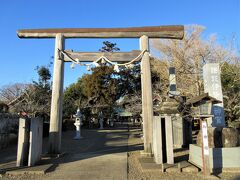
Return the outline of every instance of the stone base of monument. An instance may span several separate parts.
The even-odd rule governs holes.
[[[141,170],[144,172],[157,172],[161,171],[162,172],[175,173],[179,172],[192,173],[198,173],[199,171],[199,169],[188,162],[187,161],[183,161],[175,164],[169,164],[165,163],[161,164],[157,164],[155,163],[153,158],[147,157],[139,157],[138,160],[141,166]]]
[[[210,172],[239,172],[240,170],[240,160],[239,162],[240,156],[240,147],[233,147],[227,148],[223,147],[225,148],[209,148],[209,156]],[[194,144],[190,144],[189,155],[189,162],[202,169],[202,149],[201,147]]]

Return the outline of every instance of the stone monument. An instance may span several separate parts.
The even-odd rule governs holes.
[[[220,73],[219,63],[208,63],[203,66],[203,72],[204,88],[204,92],[209,94],[209,96],[213,97],[218,100],[222,102],[223,102],[223,98],[221,82]],[[224,110],[223,103],[217,103],[219,104],[214,104],[212,110],[212,114],[215,116],[212,118],[212,122],[210,123],[212,127],[225,127],[225,123]]]
[[[25,117],[21,117],[19,120],[19,129],[18,140],[17,157],[16,166],[18,167],[29,166],[33,166],[37,164],[41,159],[42,151],[42,141],[43,125],[43,121],[42,119],[37,117],[35,118],[31,118],[31,119],[26,116]]]

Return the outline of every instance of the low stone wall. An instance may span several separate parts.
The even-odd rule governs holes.
[[[223,172],[232,171],[238,171],[239,173],[240,167],[240,147],[233,147],[229,148],[209,148],[209,156],[210,170],[211,172],[215,171],[219,171],[219,170]],[[202,148],[194,144],[190,144],[189,155],[189,162],[190,162],[200,168],[202,168]]]
[[[0,114],[0,149],[6,148],[9,144],[11,136],[12,138],[11,134],[17,134],[18,130],[18,124],[19,120],[18,116],[4,113],[5,114]]]

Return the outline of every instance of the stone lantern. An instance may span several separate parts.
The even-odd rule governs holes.
[[[78,140],[82,138],[81,133],[82,118],[83,117],[81,113],[79,108],[78,107],[77,112],[74,116],[75,117],[75,121],[74,125],[76,126],[76,136],[73,138],[76,140]]]
[[[212,119],[213,115],[212,113],[213,109],[212,110],[213,104],[221,103],[222,102],[210,96],[209,95],[208,93],[204,93],[189,100],[188,103],[189,104],[193,106],[194,116],[195,118],[204,119],[205,119],[210,127],[212,123]]]
[[[212,105],[216,103],[220,103],[222,102],[208,95],[208,92],[199,96],[195,97],[188,101],[190,105],[192,105],[196,109],[194,117],[200,119],[201,125],[201,129],[197,136],[197,144],[190,144],[189,149],[189,162],[193,164],[202,169],[202,171],[205,175],[209,175],[211,173],[220,171],[230,171],[230,169],[236,169],[240,168],[239,153],[240,155],[240,148],[238,145],[238,133],[237,129],[231,128],[227,128],[207,126],[206,121],[211,120],[213,116],[217,115],[221,115],[221,111],[217,112],[213,112],[219,110],[212,108]]]
[[[200,119],[200,127],[201,137],[200,137],[202,144],[201,146],[202,150],[202,163],[201,161],[202,166],[202,170],[204,175],[210,175],[211,170],[210,167],[209,157],[210,151],[209,147],[208,128],[208,127],[211,121],[212,124],[212,116],[213,118],[212,111],[212,105],[216,103],[220,103],[222,102],[210,96],[209,95],[208,93],[204,93],[204,94],[195,97],[188,101],[188,103],[195,107],[194,110],[195,110],[194,113],[195,113],[194,118],[196,118]]]

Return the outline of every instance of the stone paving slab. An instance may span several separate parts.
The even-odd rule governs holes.
[[[74,155],[74,159],[70,162],[65,163],[61,164],[60,163],[58,167],[56,167],[55,171],[48,174],[43,178],[46,179],[57,179],[59,180],[68,178],[69,179],[85,179],[98,180],[102,179],[106,180],[111,179],[122,180],[126,180],[127,178],[127,155],[124,151],[123,153],[105,154],[92,154],[92,158],[87,155],[77,154]],[[74,161],[75,157],[77,159],[82,159]]]
[[[43,165],[30,167],[16,168],[13,170],[6,171],[6,175],[10,175],[11,176],[16,175],[14,176],[18,175],[31,174],[42,175],[46,173],[53,165],[54,164],[45,164],[47,165]]]

